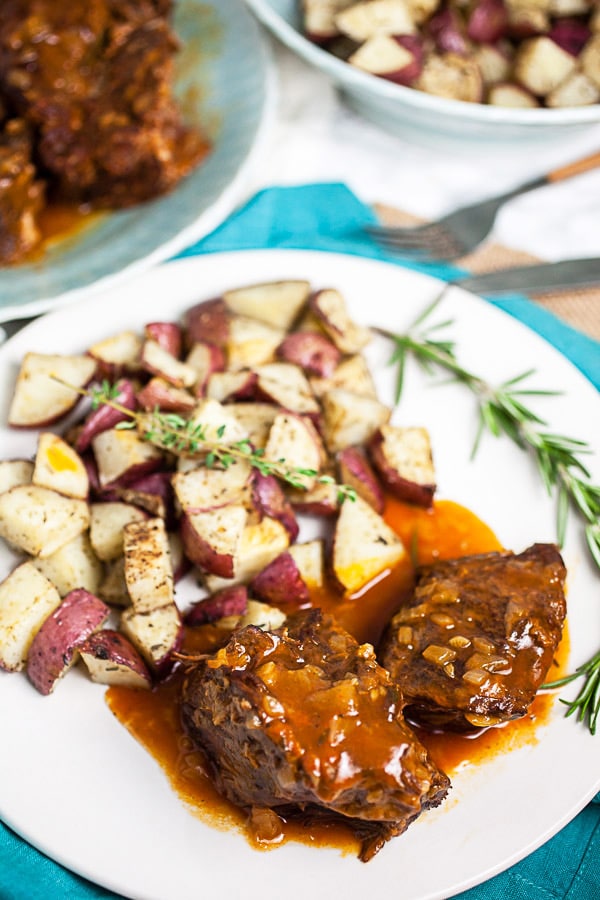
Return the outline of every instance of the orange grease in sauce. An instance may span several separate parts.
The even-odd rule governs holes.
[[[501,550],[501,546],[491,529],[466,508],[450,501],[439,501],[429,510],[420,509],[388,498],[384,518],[402,539],[409,552],[404,563],[357,597],[346,600],[326,591],[313,599],[313,605],[334,613],[338,621],[361,642],[377,643],[385,625],[413,584],[413,558],[421,565],[440,559]],[[201,755],[195,750],[180,725],[178,698],[181,678],[177,673],[170,681],[151,691],[138,691],[120,687],[110,687],[105,697],[114,715],[154,757],[164,770],[173,788],[192,811],[217,828],[245,830],[247,815],[219,795],[202,771]],[[524,743],[536,741],[536,726],[547,718],[553,701],[553,695],[539,694],[528,715],[503,726],[486,730],[476,737],[417,732],[437,765],[450,775],[463,768],[480,763]],[[312,825],[308,828],[297,823],[286,823],[282,840],[292,839],[311,844],[336,847],[346,853],[357,853],[358,843],[343,826]],[[186,650],[210,651],[224,640],[222,632],[211,625],[187,631]],[[568,639],[564,636],[551,678],[559,677],[566,663]]]

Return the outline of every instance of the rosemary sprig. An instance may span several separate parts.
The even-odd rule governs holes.
[[[518,446],[532,455],[547,491],[556,495],[556,524],[557,542],[561,547],[564,542],[569,512],[572,508],[583,520],[587,546],[596,565],[600,568],[600,485],[591,483],[591,475],[579,456],[592,452],[584,441],[547,431],[547,423],[525,403],[525,398],[556,395],[555,391],[537,390],[524,386],[534,370],[523,372],[495,387],[461,365],[456,355],[455,343],[439,333],[453,323],[448,321],[425,325],[442,298],[438,298],[424,309],[405,334],[396,334],[381,328],[373,329],[394,343],[394,351],[390,362],[396,365],[396,403],[401,399],[407,358],[412,355],[428,374],[441,368],[468,388],[478,401],[479,421],[472,454],[476,453],[485,430],[496,436],[505,435]],[[585,682],[574,701],[560,700],[568,706],[567,716],[576,713],[579,720],[586,720],[591,733],[595,734],[600,714],[600,652],[572,674],[542,687],[551,688],[563,686],[583,676]]]
[[[78,388],[59,379],[53,379],[91,400],[92,410],[104,405],[109,406],[127,417],[115,426],[119,430],[137,429],[143,439],[162,449],[178,455],[198,459],[208,468],[220,467],[227,469],[238,460],[244,460],[265,476],[271,475],[297,489],[306,490],[306,479],[314,479],[318,483],[336,486],[338,503],[356,500],[356,491],[349,484],[337,484],[330,475],[320,475],[316,469],[289,466],[283,458],[277,461],[265,459],[263,450],[254,448],[248,439],[226,441],[226,425],[220,425],[216,430],[217,441],[210,438],[205,423],[199,423],[175,413],[165,413],[157,410],[141,413],[130,409],[116,400],[119,393],[118,386],[105,380],[99,385],[88,389]]]
[[[400,399],[407,356],[412,355],[429,374],[437,367],[445,370],[467,387],[476,398],[479,406],[479,423],[474,442],[472,456],[476,453],[485,430],[495,436],[506,435],[522,449],[529,451],[533,456],[544,484],[549,494],[556,490],[556,517],[557,543],[562,546],[566,532],[569,509],[574,508],[584,521],[586,541],[595,564],[600,568],[600,485],[592,484],[590,474],[580,457],[591,452],[590,446],[583,441],[557,434],[547,430],[545,421],[523,401],[527,397],[556,395],[556,391],[527,388],[523,384],[534,372],[530,369],[495,387],[462,366],[457,359],[454,342],[436,337],[436,332],[452,323],[448,321],[417,329],[436,306],[432,304],[421,314],[406,334],[395,334],[383,329],[374,329],[394,342],[395,347],[390,362],[397,365],[396,402]]]
[[[600,717],[600,651],[585,663],[577,668],[574,673],[543,685],[543,689],[552,689],[561,687],[581,677],[584,677],[584,684],[573,701],[569,701],[559,698],[561,703],[567,706],[566,717],[576,713],[578,722],[588,720],[589,730],[593,736],[596,732],[597,725]]]

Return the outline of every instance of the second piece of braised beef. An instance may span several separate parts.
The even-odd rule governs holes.
[[[234,634],[225,648],[190,671],[184,683],[182,712],[185,729],[207,757],[212,776],[220,792],[237,805],[254,811],[273,810],[283,816],[296,816],[307,822],[320,819],[344,821],[362,841],[361,859],[369,860],[388,839],[401,833],[423,810],[440,804],[450,786],[447,776],[438,770],[401,715],[399,693],[377,662],[371,645],[362,645],[317,609],[296,614],[273,633],[250,625]]]
[[[471,731],[525,715],[547,674],[561,637],[566,608],[564,593],[565,567],[556,546],[548,544],[536,544],[519,554],[492,553],[439,562],[422,568],[417,574],[416,590],[411,600],[393,618],[380,646],[379,658],[403,693],[406,702],[405,715],[415,723],[429,729]]]

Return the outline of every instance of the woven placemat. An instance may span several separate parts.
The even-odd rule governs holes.
[[[553,313],[562,320],[590,337],[600,340],[600,286],[591,288],[579,288],[531,295],[531,299]],[[489,241],[482,244],[475,252],[455,261],[458,266],[474,273],[481,273],[501,270],[505,268],[541,262],[538,258],[519,250]],[[411,214],[385,204],[375,203],[374,210],[383,224],[399,226],[415,224],[424,221]]]

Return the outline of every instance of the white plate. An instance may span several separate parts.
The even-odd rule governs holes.
[[[217,227],[246,193],[249,175],[274,115],[275,80],[274,67],[263,32],[240,0],[177,0],[172,24],[181,44],[175,60],[175,89],[187,121],[207,132],[212,142],[212,150],[202,163],[169,194],[135,207],[103,215],[63,239],[50,242],[42,258],[16,266],[0,268],[0,322],[34,315],[79,299],[174,255]]]
[[[239,833],[214,830],[189,812],[172,789],[159,766],[114,719],[103,701],[103,690],[75,670],[50,698],[37,695],[22,673],[0,676],[0,718],[1,724],[0,813],[8,825],[49,856],[86,877],[136,900],[193,900],[213,894],[255,900],[285,896],[289,900],[338,896],[353,900],[385,895],[395,883],[402,900],[439,900],[479,883],[524,857],[572,819],[600,787],[599,742],[581,725],[565,717],[558,702],[551,720],[539,728],[536,741],[453,776],[453,790],[445,805],[425,814],[367,865],[328,849],[314,849],[291,843],[269,853],[254,852]],[[160,317],[175,317],[194,301],[215,296],[225,288],[261,280],[304,276],[316,286],[338,286],[345,294],[352,312],[360,322],[404,329],[439,289],[439,281],[394,266],[352,257],[297,251],[261,251],[206,256],[170,263],[88,301],[39,319],[0,349],[1,421],[5,421],[10,389],[24,351],[77,352],[104,335]],[[431,431],[441,496],[467,505],[492,526],[505,546],[520,551],[533,542],[554,540],[554,511],[528,458],[506,441],[486,438],[474,462],[468,461],[475,429],[474,403],[462,387],[446,384],[433,387],[412,367],[408,370],[405,396],[394,417],[398,423],[426,425]],[[523,368],[536,367],[538,386],[561,388],[562,396],[538,399],[538,409],[559,432],[597,443],[600,399],[595,390],[562,356],[525,327],[483,301],[456,290],[445,301],[439,316],[454,318],[452,330],[463,363],[492,381],[508,378]],[[564,553],[569,572],[570,666],[586,661],[600,646],[600,608],[595,600],[599,576],[588,559],[579,528],[573,520]],[[392,372],[386,365],[389,348],[381,341],[371,346],[370,355],[381,396],[391,402]],[[2,457],[33,453],[35,435],[1,429]],[[13,557],[4,548],[0,557],[0,575],[4,577]],[[599,459],[592,457],[589,463],[597,479]]]

